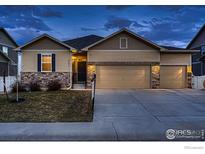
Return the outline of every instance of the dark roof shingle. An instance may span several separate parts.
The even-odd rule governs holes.
[[[90,45],[102,39],[103,39],[103,37],[95,35],[89,35],[87,36],[81,37],[65,41],[64,42],[64,43],[69,45],[75,48],[76,49],[81,50],[81,49]]]
[[[184,48],[182,48],[170,46],[160,46],[162,47],[169,50],[187,50]]]

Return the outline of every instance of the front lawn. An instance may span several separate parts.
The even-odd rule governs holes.
[[[20,93],[20,97],[25,98],[25,101],[21,103],[16,103],[6,102],[6,95],[0,95],[0,122],[71,122],[88,121],[86,122],[92,121],[92,108],[91,95],[91,91],[75,91],[71,90],[70,91],[66,91],[32,92],[24,92]],[[14,97],[14,94],[11,95]]]

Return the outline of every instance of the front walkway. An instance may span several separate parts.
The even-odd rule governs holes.
[[[187,90],[97,90],[96,97],[94,121],[89,123],[0,123],[0,140],[136,140],[140,141],[145,140],[167,140],[165,133],[167,129],[181,129],[200,130],[205,129],[205,91],[185,89]],[[183,138],[177,140],[201,140],[201,138],[194,139],[192,138],[187,139]]]

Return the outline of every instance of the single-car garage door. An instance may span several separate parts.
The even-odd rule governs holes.
[[[97,79],[96,87],[99,88],[114,88],[119,89],[138,88],[150,88],[150,66],[97,66],[96,71]]]
[[[186,82],[185,83],[186,79],[186,67],[184,66],[161,66],[160,69],[160,88],[177,88],[175,89],[185,88]]]

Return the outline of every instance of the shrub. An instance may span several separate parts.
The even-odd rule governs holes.
[[[59,81],[60,80],[52,80],[50,81],[49,82],[47,86],[49,92],[50,91],[60,90],[62,85],[61,84]]]
[[[35,82],[31,82],[29,86],[31,92],[32,91],[40,91],[41,89],[40,85],[36,80]]]
[[[20,82],[18,82],[18,90],[19,92],[23,92],[27,91],[26,88],[27,87]],[[13,84],[11,90],[12,92],[16,92],[17,90],[17,82]]]
[[[204,89],[205,87],[205,81],[204,79],[203,83]]]

